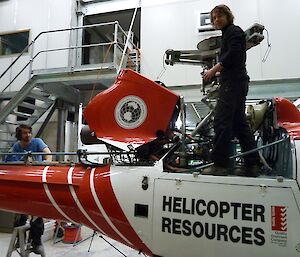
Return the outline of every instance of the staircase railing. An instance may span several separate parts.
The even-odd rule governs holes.
[[[92,65],[79,63],[74,60],[74,51],[80,49],[84,49],[96,47],[107,47],[108,51],[112,51],[113,60],[112,64],[117,70],[121,67],[126,67],[125,63],[129,59],[124,59],[124,63],[120,63],[120,58],[118,58],[118,52],[125,50],[120,41],[120,35],[127,37],[127,33],[123,30],[118,21],[113,21],[115,22],[110,22],[88,25],[69,28],[52,30],[44,31],[39,33],[24,49],[16,58],[5,70],[0,76],[0,86],[1,94],[7,91],[8,88],[22,75],[27,68],[28,70],[29,77],[21,82],[24,84],[31,79],[33,71],[33,63],[41,54],[54,52],[65,51],[69,50],[68,57],[68,63],[67,68],[71,68],[68,70],[73,72],[75,67],[88,67]],[[64,47],[60,47],[47,49],[43,49],[35,53],[35,47],[43,35],[53,34],[61,32],[70,32],[69,38],[72,39],[73,34],[71,33],[74,31],[89,29],[92,29],[100,27],[105,28],[103,27],[113,26],[113,31],[111,39],[106,42],[100,42],[88,44],[77,44]],[[15,67],[19,65],[21,67],[13,77],[12,75],[7,84],[4,81],[5,75]],[[29,51],[30,58],[28,62],[22,65],[21,61]],[[138,47],[130,39],[130,44],[135,50],[139,52]],[[102,68],[98,63],[94,65],[96,69]],[[139,65],[139,62],[134,61],[135,65]],[[135,67],[135,70],[139,70],[139,67]],[[80,40],[76,40],[77,43]]]

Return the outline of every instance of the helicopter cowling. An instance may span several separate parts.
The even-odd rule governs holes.
[[[290,136],[291,137],[295,140],[296,139],[300,139],[300,113],[296,106],[291,102],[285,98],[277,97],[273,100],[275,100],[276,104],[277,122],[279,126],[285,128],[288,132]]]
[[[144,144],[156,138],[156,132],[159,130],[165,131],[172,119],[179,97],[179,96],[157,83],[129,69],[126,69],[121,71],[114,84],[108,89],[98,94],[87,106],[84,112],[84,116],[88,123],[90,130],[94,132],[97,138],[106,142],[115,141],[130,144]]]

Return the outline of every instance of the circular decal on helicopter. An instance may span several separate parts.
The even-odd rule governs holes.
[[[119,126],[126,129],[133,129],[138,127],[143,123],[147,116],[147,107],[145,103],[140,97],[134,96],[130,95],[132,96],[127,96],[121,99],[116,106],[115,111],[115,118]]]

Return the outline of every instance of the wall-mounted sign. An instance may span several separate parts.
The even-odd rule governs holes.
[[[199,23],[198,28],[198,32],[200,32],[213,31],[214,29],[211,23],[210,17],[210,13],[208,12],[204,13],[200,13],[199,18],[198,25]]]

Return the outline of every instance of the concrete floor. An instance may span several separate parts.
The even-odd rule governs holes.
[[[74,256],[83,257],[122,257],[124,256],[114,249],[100,237],[95,236],[89,253],[88,250],[91,239],[89,239],[73,247],[73,245],[61,243],[53,244],[53,240],[49,240],[44,243],[46,257],[76,257]],[[128,257],[142,257],[145,255],[139,255],[138,252],[111,239],[105,237],[110,243],[116,247]],[[0,233],[0,257],[6,257],[7,250],[9,245],[11,234],[4,233]],[[84,227],[82,229],[82,238],[84,239],[92,235],[93,231],[89,229]],[[20,255],[16,252],[12,253],[12,257],[20,257]],[[30,256],[40,256],[32,253]]]

